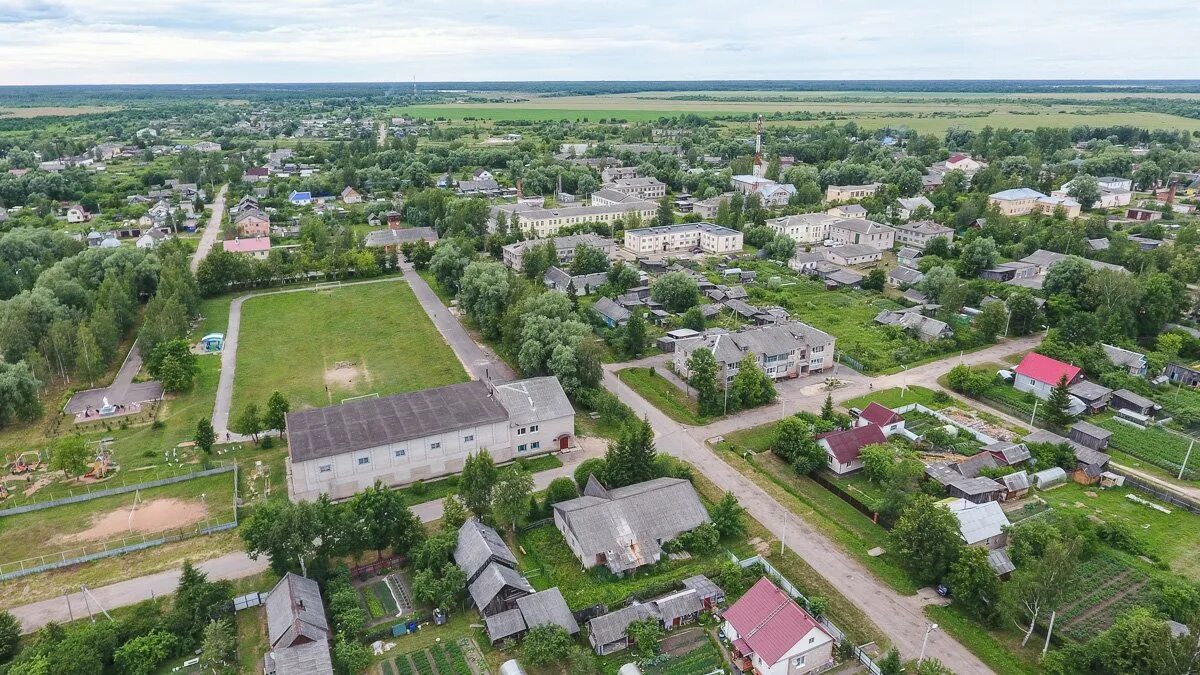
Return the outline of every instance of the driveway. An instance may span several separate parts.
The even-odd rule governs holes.
[[[657,433],[656,443],[658,450],[690,462],[720,488],[736,495],[740,504],[790,549],[803,559],[876,623],[907,658],[913,658],[919,653],[928,621],[922,611],[925,602],[918,596],[902,596],[891,589],[809,524],[778,504],[771,496],[727,464],[705,444],[703,439],[711,427],[689,428],[674,422],[619,381],[612,369],[606,369],[603,384],[639,415],[647,418]],[[939,630],[929,636],[927,655],[939,659],[957,674],[981,674],[993,672],[960,644]]]
[[[105,398],[111,405],[126,405],[154,400],[163,397],[163,387],[159,381],[150,381],[134,384],[134,379],[141,369],[143,362],[136,339],[113,381],[108,387],[87,390],[78,392],[71,397],[64,408],[64,412],[72,415],[83,412],[87,409],[97,410],[103,405]]]
[[[190,268],[193,273],[197,271],[201,260],[208,255],[215,243],[222,229],[225,209],[225,200],[228,186],[223,184],[212,204],[212,212],[208,223],[204,229],[196,250],[191,261]]]

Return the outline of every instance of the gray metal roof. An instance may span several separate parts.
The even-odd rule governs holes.
[[[355,401],[339,405],[288,413],[286,420],[290,453],[293,461],[302,461],[370,448],[465,428],[505,421],[509,415],[484,382],[472,381],[381,398]]]
[[[494,529],[480,522],[478,518],[472,517],[461,526],[458,532],[458,542],[454,554],[454,561],[465,573],[468,581],[473,581],[478,573],[493,560],[507,563],[510,567],[515,567],[518,561],[508,546]]]
[[[552,376],[542,376],[495,385],[495,396],[508,412],[510,423],[520,425],[561,418],[574,415],[574,410],[557,378]]]
[[[990,551],[987,555],[987,561],[997,575],[1009,573],[1016,569],[1014,564],[1012,563],[1004,549],[996,549]]]
[[[514,608],[485,618],[485,625],[489,638],[494,642],[518,634],[527,628],[521,609]]]
[[[484,568],[477,579],[469,585],[468,590],[475,604],[476,608],[481,610],[485,607],[507,586],[532,594],[534,590],[527,580],[513,569],[499,563],[493,562]]]
[[[377,247],[391,245],[397,245],[420,240],[431,242],[438,242],[436,231],[428,227],[407,227],[398,229],[386,228],[372,231],[367,234],[364,240],[365,245],[369,247]]]
[[[683,587],[695,590],[701,599],[710,598],[720,598],[724,596],[724,591],[705,575],[696,575],[682,580]]]
[[[313,639],[328,637],[329,627],[325,614],[317,581],[287,572],[268,595],[266,605],[269,638],[272,646],[288,646],[300,638]]]
[[[1134,351],[1107,344],[1102,344],[1101,346],[1111,363],[1118,366],[1145,365],[1146,359],[1145,355]]]
[[[652,600],[661,619],[668,625],[675,619],[685,617],[703,610],[703,601],[698,593],[691,589],[686,589]]]
[[[1069,387],[1069,392],[1074,395],[1086,401],[1097,401],[1112,393],[1111,389],[1097,383],[1084,380]]]
[[[1011,492],[1015,492],[1029,489],[1030,483],[1028,474],[1022,470],[1003,476],[1001,479],[1007,489]]]
[[[889,272],[889,277],[902,283],[913,284],[917,283],[924,278],[924,274],[917,270],[910,268],[901,266],[895,268]]]
[[[548,624],[557,625],[573,635],[579,632],[579,627],[562,594],[557,586],[516,599],[517,604],[523,616],[525,624],[531,629],[538,626]]]
[[[657,618],[656,609],[651,604],[635,604],[595,618],[590,620],[587,624],[593,644],[602,645],[618,641],[626,636],[626,630],[631,623],[653,617]]]
[[[980,504],[976,504],[963,499],[959,499],[948,505],[959,521],[961,534],[964,540],[969,546],[1001,534],[1004,528],[1011,524],[998,503],[994,502],[987,502]]]
[[[619,323],[626,321],[631,317],[631,312],[627,309],[621,306],[608,297],[602,297],[593,305],[592,309],[603,316]]]
[[[890,232],[895,232],[895,229],[887,225],[859,218],[852,218],[841,220],[831,225],[832,228],[847,230],[861,234],[874,234]]]
[[[583,561],[593,561],[596,554],[605,554],[610,568],[616,571],[625,571],[656,560],[662,550],[660,544],[711,520],[690,481],[674,478],[659,478],[608,491],[608,497],[585,496],[555,504],[554,509],[564,526],[570,530],[583,552]]]

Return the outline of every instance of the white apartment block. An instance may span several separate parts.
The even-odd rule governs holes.
[[[826,190],[826,201],[839,201],[860,200],[872,196],[882,187],[883,183],[872,183],[863,185],[828,186]]]
[[[666,185],[652,177],[636,177],[616,180],[602,185],[602,188],[619,192],[645,200],[653,200],[660,199],[666,195]]]
[[[619,205],[587,206],[570,204],[551,209],[529,205],[509,204],[494,206],[488,225],[489,231],[495,232],[498,213],[505,213],[511,230],[515,218],[521,231],[537,238],[546,238],[554,235],[561,229],[577,225],[597,223],[610,224],[621,219],[628,213],[635,213],[645,220],[653,219],[657,212],[657,203],[643,201],[638,201]]]
[[[637,254],[644,254],[688,250],[698,248],[707,253],[719,254],[740,252],[743,247],[743,233],[738,231],[708,223],[700,222],[651,227],[625,231],[624,248]]]
[[[781,217],[767,220],[765,225],[777,233],[786,235],[798,243],[803,244],[809,244],[820,243],[828,239],[832,224],[840,220],[838,217],[823,213],[808,213]]]

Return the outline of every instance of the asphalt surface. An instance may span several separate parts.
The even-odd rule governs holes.
[[[201,261],[208,255],[215,243],[222,229],[225,209],[225,201],[228,185],[223,185],[212,203],[212,213],[199,241],[197,249],[192,258],[190,266],[192,273],[196,272]]]
[[[83,412],[89,408],[96,410],[102,406],[105,399],[112,405],[124,405],[157,399],[162,396],[164,390],[160,382],[153,381],[134,383],[134,379],[142,367],[143,362],[137,341],[135,341],[111,384],[107,387],[81,391],[73,395],[64,408],[64,412],[71,414]]]

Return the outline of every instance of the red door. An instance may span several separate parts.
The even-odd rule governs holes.
[[[559,437],[559,449],[564,450],[568,449],[569,443],[569,436],[565,434]]]

